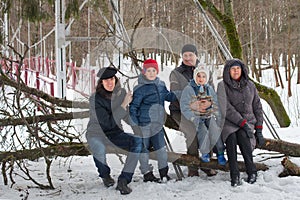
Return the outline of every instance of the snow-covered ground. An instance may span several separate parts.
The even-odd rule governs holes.
[[[170,170],[170,176],[174,179],[168,182],[160,184],[156,183],[144,183],[142,177],[138,168],[137,168],[133,178],[133,182],[128,185],[134,190],[130,195],[123,196],[115,189],[116,183],[113,187],[105,188],[101,180],[97,177],[97,173],[91,156],[86,157],[58,158],[54,159],[51,170],[52,180],[56,189],[52,190],[43,190],[35,188],[34,184],[27,181],[18,176],[13,175],[16,182],[12,187],[3,185],[3,179],[1,175],[0,180],[0,200],[8,199],[12,200],[23,199],[37,200],[54,199],[70,199],[74,200],[85,199],[95,200],[102,199],[128,199],[132,200],[147,199],[163,199],[161,200],[172,199],[188,200],[195,199],[224,200],[256,199],[255,200],[263,199],[267,200],[300,199],[300,193],[299,189],[300,181],[300,177],[293,177],[279,178],[278,174],[282,172],[283,168],[280,163],[282,158],[272,158],[272,157],[281,155],[274,152],[272,153],[256,149],[254,152],[254,158],[255,162],[260,162],[265,159],[264,163],[270,168],[266,172],[258,171],[258,179],[256,183],[251,185],[244,181],[241,186],[234,188],[230,186],[230,181],[229,172],[219,171],[217,175],[213,177],[207,177],[204,173],[200,171],[200,177],[189,177],[185,178],[181,181],[175,181],[176,177],[172,164],[169,164]],[[32,173],[37,180],[46,183],[45,168],[44,159],[36,161],[28,161]],[[286,128],[284,129],[277,129],[283,140],[300,143],[299,128]],[[107,156],[109,165],[112,167],[112,176],[116,180],[122,168],[122,165],[117,156],[111,154]],[[171,132],[167,131],[173,144],[175,142],[174,148],[179,149],[184,147],[183,137],[176,131]],[[291,158],[291,160],[300,166],[300,158]],[[158,175],[156,161],[151,161],[155,168],[154,174]],[[185,176],[187,176],[187,167],[182,167]],[[247,174],[241,172],[241,177],[246,178]],[[125,160],[124,155],[121,159]],[[18,168],[14,169],[18,172]],[[270,135],[265,136],[270,138]]]
[[[289,199],[293,200],[300,199],[300,177],[293,177],[279,178],[278,175],[282,172],[283,168],[281,164],[282,158],[279,153],[256,149],[254,152],[254,160],[265,164],[270,168],[266,172],[259,171],[257,182],[252,185],[245,182],[240,186],[235,188],[230,186],[230,181],[229,172],[219,171],[217,175],[213,177],[207,177],[204,173],[200,171],[200,177],[187,177],[180,181],[176,181],[176,175],[171,163],[169,163],[170,171],[170,175],[173,179],[169,182],[160,184],[156,183],[144,183],[139,169],[137,168],[133,178],[133,182],[128,185],[134,190],[130,195],[123,196],[115,189],[116,183],[113,187],[105,188],[102,182],[99,178],[91,156],[84,157],[54,158],[51,170],[51,174],[55,189],[53,190],[43,190],[36,188],[34,184],[28,181],[15,174],[12,175],[16,183],[13,185],[3,185],[3,177],[0,175],[0,200],[8,200],[27,199],[31,200],[58,199],[88,199],[92,200],[117,199],[128,199],[132,200],[147,199],[172,199],[189,200],[196,199],[225,200],[256,199],[273,200]],[[264,108],[267,114],[274,125],[281,139],[291,142],[300,144],[299,110],[297,93],[300,87],[293,83],[293,93],[297,98],[286,98],[286,89],[282,90],[279,88],[275,89],[280,94],[290,116],[292,121],[291,127],[286,128],[279,128],[277,123],[267,105],[264,102]],[[36,161],[27,161],[33,177],[46,185],[45,165],[43,158]],[[185,145],[184,138],[180,132],[168,129],[167,131],[173,147],[176,152],[185,152]],[[115,181],[123,168],[118,156],[110,154],[107,157],[108,162],[112,169],[112,175]],[[160,76],[169,85],[167,76],[170,72],[171,68],[166,67]],[[264,75],[263,82],[268,85],[271,81],[273,75]],[[158,176],[157,165],[156,161],[150,160],[154,167],[154,174]],[[272,138],[270,132],[265,127],[263,135],[267,138]],[[290,159],[300,166],[300,158],[295,158],[291,157]],[[187,167],[182,167],[185,176],[187,176]],[[16,166],[14,171],[21,175],[21,173]],[[242,179],[247,177],[246,173],[241,173]],[[123,161],[126,159],[122,156]]]

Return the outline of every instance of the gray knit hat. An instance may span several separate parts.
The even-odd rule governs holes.
[[[187,44],[185,45],[184,45],[181,52],[182,54],[186,52],[192,52],[197,56],[198,56],[197,49],[195,45],[191,44]]]

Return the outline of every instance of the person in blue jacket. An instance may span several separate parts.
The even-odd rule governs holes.
[[[161,182],[161,180],[170,180],[168,173],[168,169],[166,146],[164,138],[164,133],[163,126],[165,121],[165,117],[164,101],[176,101],[176,95],[168,91],[164,82],[157,77],[159,70],[156,60],[150,59],[146,59],[143,64],[142,74],[138,78],[138,85],[134,87],[133,94],[133,99],[129,107],[130,115],[132,122],[132,127],[135,133],[143,137],[143,149],[140,158],[140,168],[143,175],[144,173],[144,182]],[[152,146],[157,155],[160,178],[155,177],[149,164],[149,148]]]
[[[197,135],[199,147],[200,151],[202,154],[201,158],[202,162],[210,162],[210,154],[211,150],[215,147],[217,151],[217,157],[219,165],[226,165],[226,160],[224,154],[225,146],[221,139],[221,128],[220,130],[221,114],[218,108],[218,101],[216,93],[211,85],[208,84],[209,75],[209,71],[203,66],[199,65],[194,71],[193,78],[189,83],[184,89],[180,101],[180,107],[183,114],[185,118],[191,121],[195,126],[197,131]],[[211,106],[206,108],[200,105],[207,101],[211,102]]]
[[[121,194],[129,194],[132,190],[128,186],[132,179],[133,174],[137,164],[142,147],[142,139],[124,131],[121,124],[121,120],[125,120],[128,119],[128,106],[132,99],[132,95],[131,92],[126,92],[121,86],[119,80],[115,75],[118,71],[114,68],[110,67],[106,67],[99,70],[97,74],[99,78],[96,89],[96,92],[91,95],[89,100],[90,104],[90,119],[87,126],[87,131],[86,135],[87,141],[100,177],[101,177],[105,186],[108,187],[113,186],[115,182],[110,174],[111,170],[106,161],[106,147],[109,145],[115,148],[121,148],[128,151],[128,154],[122,171],[119,177],[116,189],[120,191]]]

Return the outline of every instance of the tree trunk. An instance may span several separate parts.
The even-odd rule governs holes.
[[[233,57],[242,59],[242,48],[239,37],[236,27],[235,23],[232,8],[232,4],[231,6],[232,1],[224,0],[224,14],[219,11],[210,0],[198,0],[199,2],[212,16],[225,30],[227,38],[229,43],[230,51]],[[278,122],[281,127],[288,127],[290,124],[290,119],[284,107],[278,94],[274,90],[260,84],[256,83],[257,88],[261,97],[262,98],[267,101],[271,108]]]
[[[288,157],[286,157],[282,160],[281,164],[285,167],[284,168],[283,172],[279,174],[279,177],[294,176],[300,176],[300,167],[295,164],[288,159]]]
[[[67,157],[76,155],[79,156],[87,156],[91,153],[88,151],[87,144],[83,143],[64,143],[66,144],[61,144],[54,146],[49,147],[40,149],[22,150],[14,152],[0,152],[0,162],[6,162],[10,160],[15,160],[24,159],[35,160],[41,157],[45,154],[47,156],[51,157],[56,156]],[[197,167],[205,169],[205,168],[210,169],[217,169],[227,171],[229,171],[228,163],[226,166],[219,166],[216,159],[212,159],[210,163],[205,163],[201,162],[199,158],[194,156],[172,152],[168,152],[168,161],[173,162],[180,165]],[[107,146],[106,153],[113,153],[126,154],[126,151],[115,147]],[[257,169],[265,171],[269,168],[265,164],[256,163]],[[241,171],[246,171],[245,166],[243,162],[239,162],[239,167]],[[150,153],[150,158],[156,160],[156,156],[154,152]]]

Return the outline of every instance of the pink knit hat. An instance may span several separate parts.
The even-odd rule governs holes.
[[[142,73],[145,74],[146,70],[151,67],[155,68],[158,74],[159,71],[158,64],[156,60],[152,59],[148,59],[144,61],[143,65],[143,69]]]

